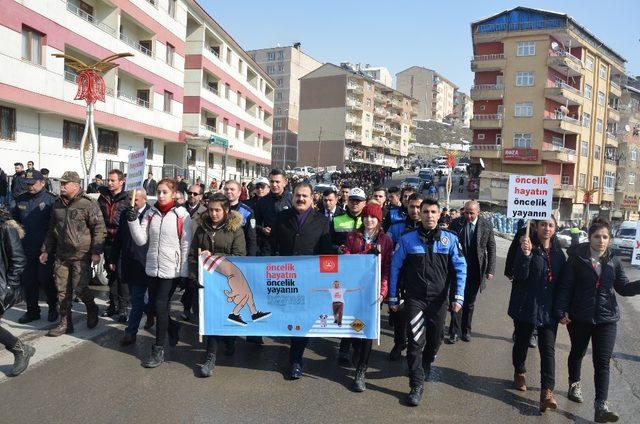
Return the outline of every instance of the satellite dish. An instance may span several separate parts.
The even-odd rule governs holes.
[[[626,126],[624,127],[626,132],[629,132],[631,129],[632,128],[628,125],[624,125]]]
[[[559,44],[555,41],[551,43],[551,46],[552,50],[557,51],[559,50]]]

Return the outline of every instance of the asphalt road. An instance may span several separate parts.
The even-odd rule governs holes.
[[[337,339],[315,339],[306,352],[305,376],[297,382],[287,380],[287,339],[267,339],[266,345],[258,348],[239,340],[235,357],[220,356],[212,378],[196,378],[195,371],[204,354],[193,326],[184,326],[181,341],[177,348],[167,348],[167,362],[157,369],[143,369],[139,363],[148,353],[154,337],[142,329],[136,346],[121,349],[118,344],[122,327],[102,318],[98,328],[89,333],[82,322],[76,325],[77,334],[52,340],[43,336],[45,330],[32,330],[13,323],[2,323],[28,336],[39,350],[34,365],[18,378],[8,379],[2,376],[9,370],[10,354],[0,350],[0,423],[117,423],[121,422],[162,423],[356,423],[365,422],[550,423],[586,422],[593,418],[592,403],[594,392],[590,351],[583,364],[583,385],[586,402],[580,405],[566,400],[569,339],[565,328],[559,330],[556,351],[556,371],[558,410],[538,416],[539,362],[537,350],[530,349],[527,363],[529,392],[521,393],[512,389],[511,342],[512,323],[506,314],[510,283],[499,274],[480,296],[476,307],[472,342],[443,345],[435,364],[433,380],[427,383],[423,404],[416,408],[406,407],[405,398],[408,388],[405,361],[389,362],[386,357],[392,346],[391,332],[383,315],[381,346],[374,346],[367,379],[367,392],[358,394],[349,390],[354,369],[337,366]],[[620,299],[622,314],[611,372],[610,399],[625,423],[638,423],[640,415],[640,337],[638,333],[639,299]],[[498,270],[503,270],[507,241],[498,239]]]

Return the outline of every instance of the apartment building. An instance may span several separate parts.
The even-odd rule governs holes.
[[[398,167],[404,165],[408,154],[410,142],[414,141],[412,120],[415,116],[414,108],[417,104],[416,100],[374,80],[365,74],[350,67],[341,67],[328,63],[301,78],[300,107],[300,124],[298,138],[298,165],[325,166],[336,166],[341,169],[363,166],[384,167]]]
[[[417,120],[434,120],[438,122],[443,122],[453,114],[454,110],[454,94],[458,87],[440,74],[433,70],[418,66],[413,66],[396,74],[396,86],[397,90],[409,96],[418,100],[417,115]]]
[[[454,100],[453,111],[448,120],[452,123],[456,124],[469,129],[471,117],[473,116],[473,101],[470,96],[462,92],[456,90],[454,94]]]
[[[296,167],[298,152],[298,146],[297,142],[299,122],[300,78],[321,66],[323,64],[302,51],[300,43],[296,43],[292,46],[278,47],[253,50],[248,52],[252,57],[275,82],[272,153],[272,162],[274,167],[285,169]]]
[[[471,24],[474,57],[471,61],[471,69],[476,75],[470,95],[475,104],[471,126],[473,133],[471,156],[477,163],[481,158],[486,168],[480,176],[480,199],[506,202],[508,174],[552,175],[554,181],[554,207],[562,220],[582,218],[588,204],[590,214],[611,208],[614,200],[616,164],[607,159],[607,153],[616,152],[618,145],[616,133],[620,116],[615,108],[621,95],[621,87],[613,81],[624,73],[625,59],[568,15],[523,7],[518,7]]]
[[[134,56],[118,60],[120,66],[104,74],[106,91],[105,102],[97,101],[95,117],[98,148],[96,172],[104,174],[110,168],[126,169],[127,154],[131,151],[147,148],[149,166],[156,176],[186,174],[191,178],[204,177],[206,172],[187,143],[202,135],[189,117],[208,96],[206,90],[194,91],[192,82],[196,51],[191,40],[187,43],[187,30],[194,30],[197,16],[203,27],[207,21],[224,45],[236,55],[243,55],[256,76],[262,75],[259,68],[204,11],[194,0],[136,0],[115,2],[103,0],[43,0],[35,2],[0,0],[0,38],[0,65],[3,70],[0,76],[0,167],[11,172],[13,162],[33,160],[37,168],[48,167],[53,177],[59,176],[66,170],[80,170],[80,143],[84,127],[86,103],[74,99],[77,90],[75,73],[63,59],[52,57],[53,53],[64,53],[89,64],[115,53],[130,52]],[[264,102],[265,121],[256,123],[265,142],[254,156],[247,156],[238,143],[226,151],[229,157],[243,159],[243,165],[233,160],[227,172],[237,176],[236,164],[245,170],[246,164],[269,163],[269,143],[271,132],[268,119],[272,109],[271,92],[272,82],[265,74],[263,91],[256,89],[239,73],[228,81],[241,81],[254,96]],[[216,100],[216,112],[229,106]],[[216,146],[214,154],[222,154]]]
[[[615,211],[613,216],[627,219],[638,216],[640,193],[640,180],[636,181],[640,176],[640,80],[632,77],[624,77],[621,84],[622,94],[617,104],[613,104],[615,110],[620,114],[617,137],[619,146],[617,150],[610,148],[606,148],[606,160],[613,161],[617,164],[617,173],[615,197]]]
[[[367,65],[359,69],[367,75],[372,79],[388,87],[393,88],[393,83],[392,76],[389,70],[385,67],[374,67]]]

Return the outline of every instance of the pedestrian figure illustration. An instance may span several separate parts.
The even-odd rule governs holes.
[[[320,289],[313,289],[313,291],[322,292],[329,292],[331,296],[332,302],[332,308],[334,319],[334,323],[340,327],[342,326],[342,322],[344,307],[344,297],[345,293],[358,291],[362,289],[362,287],[358,287],[353,289],[347,289],[341,288],[341,282],[336,280],[332,284],[332,288]]]

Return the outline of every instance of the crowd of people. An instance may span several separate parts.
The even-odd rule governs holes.
[[[339,187],[317,193],[309,182],[290,183],[285,172],[276,169],[246,185],[234,180],[211,183],[207,191],[200,180],[189,185],[183,178],[154,180],[149,174],[143,188],[135,191],[133,200],[124,190],[125,175],[116,168],[86,190],[98,193],[97,201],[83,190],[79,174],[70,170],[61,176],[59,197],[49,192],[45,174],[31,167],[12,179],[14,202],[0,210],[0,314],[24,295],[27,311],[18,319],[23,325],[42,318],[38,302],[41,288],[49,306],[46,320],[56,324],[46,335],[53,337],[73,333],[72,300],[75,294],[86,306],[87,328],[97,327],[101,315],[127,324],[120,341],[122,346],[134,345],[142,318],[146,315],[144,329],[155,329],[155,343],[142,365],[150,369],[162,365],[166,346],[176,346],[181,336],[181,321],[198,322],[198,252],[227,256],[288,256],[334,254],[372,254],[381,256],[380,304],[387,302],[395,340],[388,359],[397,362],[405,350],[409,371],[409,405],[418,406],[441,343],[471,342],[474,308],[477,297],[496,272],[496,246],[492,224],[481,216],[479,202],[469,200],[460,211],[442,209],[437,200],[407,187],[370,186],[385,181],[386,175],[359,172],[341,177]],[[515,389],[527,391],[525,360],[535,334],[541,362],[540,412],[556,408],[554,347],[559,324],[568,326],[570,341],[568,398],[582,403],[580,364],[591,339],[595,372],[595,422],[614,422],[619,418],[608,406],[609,366],[620,315],[614,292],[627,297],[640,293],[640,282],[630,282],[610,248],[611,232],[608,222],[596,219],[588,229],[589,241],[569,248],[567,257],[555,238],[557,223],[554,219],[532,222],[515,236],[506,261],[505,274],[513,283],[508,312],[514,323],[513,365]],[[372,341],[342,338],[337,361],[355,366],[353,391],[364,392]],[[205,338],[205,353],[199,373],[202,378],[212,376],[220,343],[226,356],[235,352],[235,337],[210,335]],[[0,342],[16,356],[11,375],[18,375],[26,369],[35,349],[0,326]],[[100,314],[89,285],[93,266],[103,259],[108,276],[109,306]],[[291,380],[302,378],[304,352],[310,339],[292,336],[289,356]],[[181,289],[182,312],[178,320],[172,316],[170,303],[177,289]],[[249,305],[253,321],[266,314]],[[228,315],[230,320],[243,324],[240,313]],[[249,337],[249,343],[263,344],[263,337]],[[445,338],[446,315],[451,321]]]

